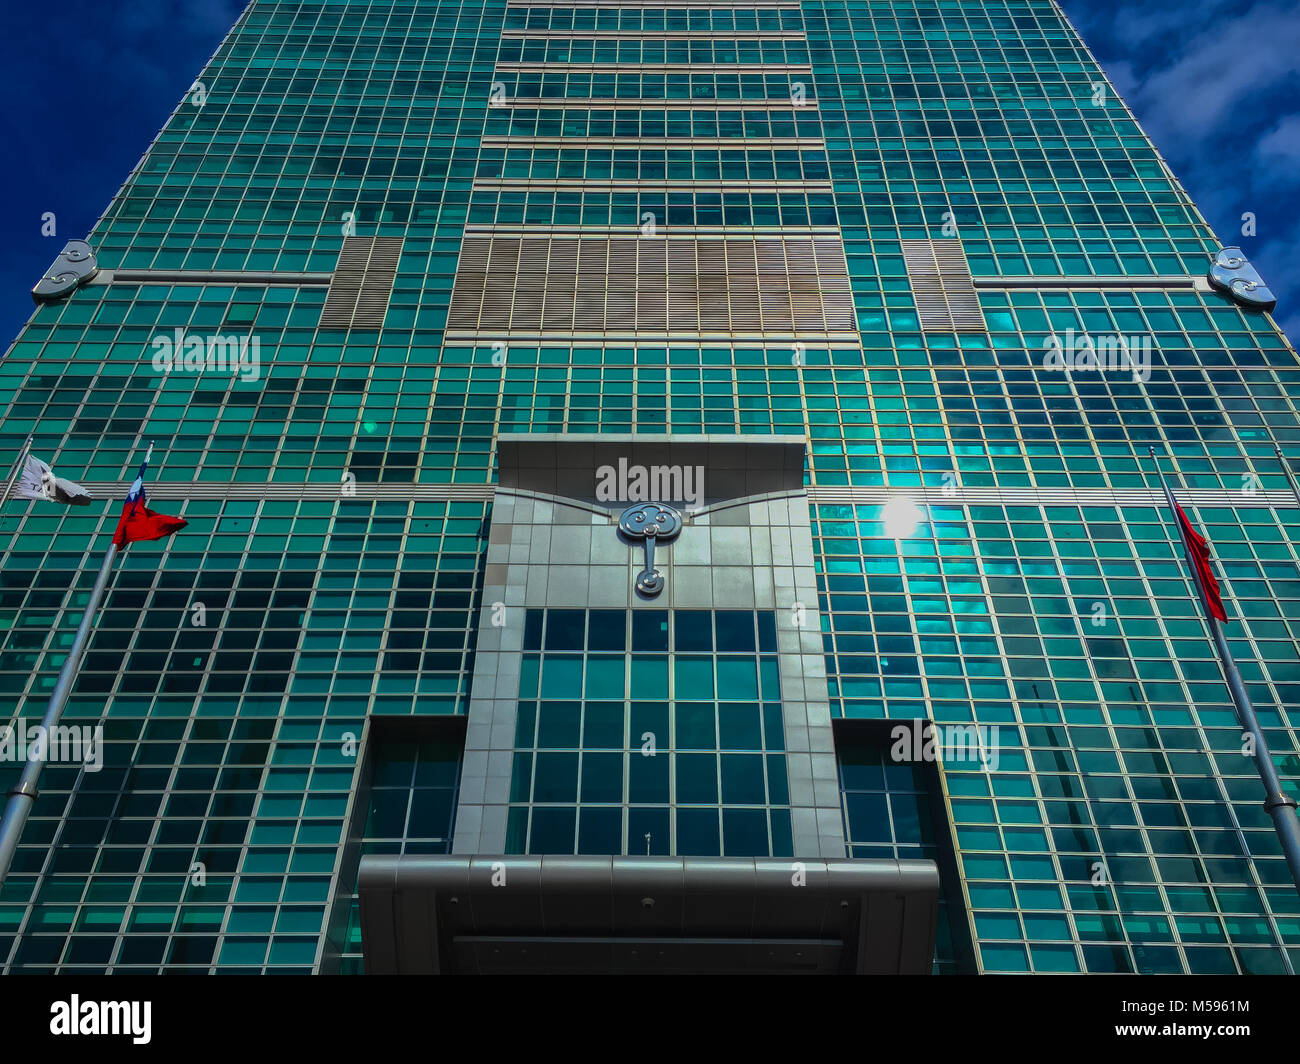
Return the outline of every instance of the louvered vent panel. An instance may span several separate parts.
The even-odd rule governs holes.
[[[940,277],[943,283],[949,310],[955,329],[983,331],[986,325],[979,300],[964,252],[958,240],[951,239],[933,242]]]
[[[320,323],[322,328],[345,328],[350,327],[370,254],[372,237],[345,237],[336,267],[332,277]]]
[[[625,331],[635,329],[636,321],[636,266],[638,237],[609,240],[608,282],[607,286],[605,327],[613,331]],[[585,327],[587,323],[575,323],[580,327]]]
[[[402,239],[395,237],[345,237],[337,265],[332,278],[320,322],[321,328],[382,328],[388,307],[402,248]]]
[[[986,326],[961,243],[955,239],[901,241],[903,253],[915,302],[923,331],[984,331]]]
[[[542,318],[542,331],[569,330],[573,329],[577,283],[577,262],[578,250],[575,242],[553,243],[550,248],[548,272],[543,282],[544,306]]]
[[[750,241],[725,240],[728,289],[727,300],[732,322],[762,321],[761,315],[754,243]]]
[[[636,319],[638,329],[656,332],[667,331],[667,246],[665,241],[638,241],[636,293],[637,298]]]
[[[770,331],[787,332],[793,330],[789,273],[786,263],[784,244],[778,240],[761,240],[756,243],[756,257],[761,310],[763,320]]]
[[[856,339],[856,319],[842,245],[838,239],[806,236],[664,237],[544,235],[520,237],[466,236],[448,315],[448,331],[501,337],[508,334],[568,335],[573,333],[754,335],[771,334]]]
[[[726,332],[730,326],[726,272],[725,246],[723,240],[701,240],[697,246],[699,305],[701,332]]]
[[[667,246],[668,278],[668,310],[669,328],[674,331],[690,333],[698,332],[700,327],[698,281],[695,241],[668,241]]]
[[[485,292],[491,241],[465,241],[462,246],[457,267],[457,282],[454,286],[449,313],[449,321],[478,321]],[[465,283],[459,283],[462,277]]]
[[[574,244],[578,250],[578,274],[575,325],[591,321],[603,321],[605,317],[608,246],[604,240],[574,240]]]

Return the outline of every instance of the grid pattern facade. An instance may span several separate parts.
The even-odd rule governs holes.
[[[982,971],[1280,971],[1283,947],[1300,955],[1300,913],[1163,515],[1146,505],[1100,504],[1090,491],[1151,488],[1148,445],[1172,454],[1188,487],[1230,492],[1241,504],[1188,509],[1214,545],[1233,617],[1227,631],[1288,789],[1297,789],[1300,517],[1272,448],[1300,449],[1300,363],[1273,321],[1190,286],[1128,288],[1114,278],[1199,277],[1219,244],[1052,0],[812,0],[799,4],[508,4],[500,0],[254,0],[201,74],[206,99],[184,98],[89,236],[104,269],[179,271],[163,282],[95,284],[38,310],[0,364],[0,447],[15,456],[25,439],[64,476],[100,485],[128,480],[147,440],[158,439],[150,495],[191,525],[167,543],[136,545],[122,561],[65,720],[106,726],[103,771],[51,764],[0,902],[0,964],[6,972],[313,971],[333,964],[327,918],[351,890],[342,859],[360,771],[348,744],[370,716],[464,714],[491,505],[457,493],[490,485],[495,434],[506,431],[800,433],[809,437],[809,488],[845,492],[845,502],[813,504],[821,619],[835,714],[998,726],[999,768],[944,767],[941,801],[954,830],[962,893]],[[448,311],[467,225],[634,238],[648,211],[662,236],[695,228],[766,238],[832,228],[843,243],[855,338],[744,335],[449,339]],[[115,521],[119,495],[110,491],[84,510],[5,502],[0,580],[0,718],[39,719]],[[352,224],[355,235],[403,241],[382,328],[323,324],[324,286],[185,278],[183,271],[333,271]],[[923,331],[901,242],[960,239],[988,331]],[[150,341],[174,331],[259,338],[257,378],[154,371]],[[1068,331],[1150,337],[1150,373],[1049,372],[1041,360],[1046,336]],[[1014,502],[934,505],[915,534],[895,540],[854,493],[950,489],[1030,492]],[[1033,501],[1046,488],[1075,491],[1071,506]]]
[[[603,854],[643,853],[697,856],[791,856],[793,851],[776,645],[776,621],[771,611],[547,610],[527,611],[507,837],[507,852]]]

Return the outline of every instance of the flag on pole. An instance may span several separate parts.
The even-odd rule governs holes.
[[[1283,788],[1249,694],[1233,656],[1222,626],[1227,619],[1218,583],[1211,568],[1208,542],[1193,526],[1175,499],[1156,456],[1155,447],[1151,446],[1148,451],[1155,462],[1162,489],[1178,524],[1188,564],[1192,571],[1199,595],[1207,612],[1206,625],[1219,656],[1226,684],[1232,697],[1239,723],[1253,743],[1252,756],[1265,789],[1264,808],[1271,818],[1294,882],[1300,890],[1300,821],[1296,813],[1297,803]],[[1282,959],[1287,972],[1294,974],[1293,967],[1285,949],[1281,949]],[[1243,856],[1251,860],[1246,841],[1241,840]]]
[[[91,495],[80,485],[56,475],[48,464],[30,453],[26,455],[14,493],[17,497],[58,502],[67,505],[87,506],[91,501]]]
[[[149,511],[144,505],[143,476],[152,452],[152,443],[129,494],[111,544],[105,553],[72,642],[66,653],[41,723],[45,735],[54,735],[76,681],[94,625],[97,611],[107,589],[117,554],[131,542],[162,537],[185,527],[186,521]],[[37,753],[33,744],[14,789],[10,793],[0,818],[0,884],[9,873],[22,831],[37,797],[39,780],[46,758]],[[0,500],[6,498],[18,472],[16,468]],[[29,456],[32,441],[29,437],[22,458]]]
[[[1221,621],[1226,622],[1227,618],[1218,582],[1210,565],[1210,554],[1208,541],[1193,526],[1182,508],[1175,501],[1174,508],[1186,549],[1195,567],[1197,579],[1203,602],[1209,613]]]
[[[185,519],[157,513],[146,506],[146,494],[143,483],[143,476],[152,452],[151,445],[137,477],[131,486],[114,534],[113,543],[123,551],[132,542],[161,539],[186,527],[188,523]]]

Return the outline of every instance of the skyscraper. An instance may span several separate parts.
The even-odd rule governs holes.
[[[103,735],[94,760],[52,761],[0,901],[0,959],[6,972],[712,969],[1041,972],[1278,972],[1300,951],[1300,910],[1147,453],[1155,445],[1184,506],[1213,544],[1231,613],[1227,631],[1286,782],[1300,776],[1293,713],[1300,700],[1300,502],[1274,449],[1300,451],[1300,362],[1269,316],[1271,294],[1214,236],[1052,0],[609,2],[253,0],[92,231],[37,284],[38,311],[0,364],[1,442],[16,457],[24,443],[95,496],[84,510],[5,500],[3,707],[17,725],[40,719],[140,452],[156,439],[150,493],[190,524],[166,543],[134,546],[117,570],[64,722]]]

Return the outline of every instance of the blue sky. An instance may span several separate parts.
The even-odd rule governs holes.
[[[1300,7],[1292,0],[1156,0],[1146,3],[1111,0],[1061,0],[1067,14],[1222,243],[1241,246],[1279,300],[1275,316],[1295,344],[1300,336],[1300,99]],[[1255,213],[1256,236],[1242,235],[1242,214]]]
[[[64,0],[56,5],[11,2],[0,11],[0,144],[9,162],[0,173],[0,348],[7,347],[32,310],[29,290],[69,238],[85,236],[242,9],[242,0],[127,0],[123,2]],[[1300,8],[1291,0],[1064,0],[1064,8],[1223,243],[1241,245],[1278,297],[1277,317],[1293,339],[1300,337],[1300,83]],[[57,238],[41,237],[41,215],[55,212]],[[1241,216],[1246,211],[1256,214],[1256,236],[1241,235]]]
[[[0,178],[0,352],[7,348],[33,310],[30,290],[70,238],[85,238],[245,6],[243,0],[62,0],[53,4],[5,0],[0,7],[0,147],[5,159]],[[49,210],[55,213],[57,237],[41,236],[41,215]]]

